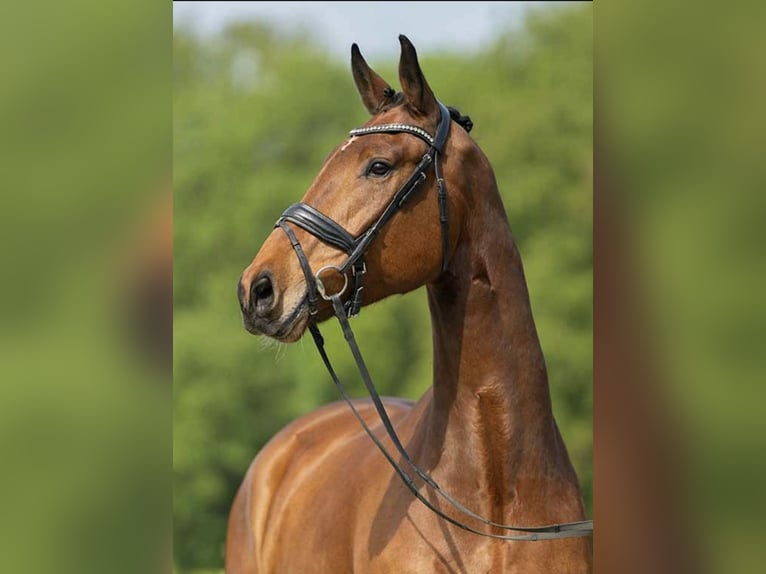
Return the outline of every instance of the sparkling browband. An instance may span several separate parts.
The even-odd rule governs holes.
[[[397,133],[406,132],[416,136],[425,141],[430,145],[433,145],[435,139],[427,132],[419,127],[406,124],[392,123],[354,129],[349,132],[349,136],[357,136],[366,135],[374,133]]]

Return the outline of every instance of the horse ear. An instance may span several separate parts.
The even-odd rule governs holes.
[[[437,101],[423,74],[419,65],[416,50],[408,38],[400,34],[401,54],[399,68],[400,83],[404,94],[409,104],[420,113],[427,116],[437,111]]]
[[[383,105],[392,98],[395,92],[386,81],[381,78],[376,72],[371,69],[363,57],[356,43],[353,43],[351,50],[351,64],[354,80],[364,105],[369,113],[373,115],[378,112]]]

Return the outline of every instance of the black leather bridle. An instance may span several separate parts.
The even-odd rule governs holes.
[[[333,381],[359,423],[407,487],[418,500],[439,517],[460,528],[478,535],[504,540],[528,541],[591,536],[593,532],[592,520],[532,527],[520,527],[496,523],[475,513],[443,491],[435,481],[412,460],[401,443],[375,387],[355,339],[348,318],[358,314],[362,305],[363,289],[362,280],[365,273],[364,253],[382,228],[420,187],[427,178],[426,171],[433,164],[436,181],[442,239],[442,273],[446,270],[449,260],[449,237],[446,187],[441,169],[440,158],[449,133],[451,121],[449,110],[439,102],[440,116],[435,137],[418,126],[396,123],[371,126],[352,130],[350,136],[355,137],[384,133],[407,133],[422,139],[429,147],[412,173],[375,222],[356,238],[336,222],[306,203],[297,203],[286,209],[275,225],[285,232],[296,254],[306,279],[309,316],[308,326],[321,357]],[[319,295],[331,303],[373,404],[388,435],[399,454],[416,475],[433,489],[435,493],[459,511],[486,525],[500,529],[519,531],[527,534],[508,535],[482,532],[455,519],[445,513],[421,493],[413,478],[393,457],[360,415],[334,369],[325,350],[324,341],[315,320]],[[288,222],[300,227],[321,240],[346,252],[349,257],[339,266],[327,265],[313,273],[301,245]],[[328,294],[320,276],[327,270],[336,270],[344,279],[342,288],[335,294]],[[349,270],[353,278],[353,291],[345,304],[340,300],[347,287]]]
[[[449,132],[450,122],[450,112],[440,103],[441,118],[434,138],[420,127],[399,123],[379,125],[351,130],[350,135],[354,137],[380,133],[410,133],[429,144],[429,149],[423,156],[414,171],[389,203],[377,220],[356,238],[338,223],[308,204],[296,203],[287,208],[276,223],[287,235],[298,257],[306,279],[309,313],[313,316],[317,311],[318,293],[327,299],[321,279],[322,273],[327,270],[335,270],[346,279],[339,296],[346,290],[348,278],[346,274],[350,269],[353,277],[353,291],[346,304],[347,316],[352,317],[358,314],[362,305],[363,288],[362,281],[365,272],[364,253],[382,228],[420,187],[427,178],[426,171],[433,163],[437,181],[443,252],[442,271],[446,270],[448,262],[448,226],[446,192],[439,159]],[[314,274],[298,241],[287,222],[297,225],[323,241],[348,253],[346,261],[341,266],[325,266]]]

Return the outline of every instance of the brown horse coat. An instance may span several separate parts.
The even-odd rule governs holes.
[[[433,172],[415,197],[390,221],[366,253],[365,304],[426,285],[432,320],[434,357],[433,386],[414,404],[398,399],[385,400],[397,431],[412,458],[448,492],[477,513],[496,522],[534,526],[586,519],[578,482],[552,415],[545,363],[534,324],[522,265],[488,160],[467,133],[454,123],[442,158],[449,199],[450,229],[448,270],[441,273],[441,238]],[[295,421],[274,437],[255,458],[236,496],[230,516],[226,550],[226,573],[485,573],[489,572],[577,574],[591,572],[591,541],[584,538],[530,542],[498,541],[468,533],[439,519],[413,497],[358,425],[345,404],[333,403]],[[350,140],[332,152],[303,199],[357,235],[374,221],[423,155],[425,143],[407,134],[378,134]],[[239,285],[244,324],[249,331],[288,341],[299,340],[307,327],[306,284],[286,234],[276,228],[243,274]],[[439,116],[436,101],[421,71],[413,46],[403,36],[400,69],[401,94],[396,94],[366,63],[354,46],[351,65],[362,101],[373,116],[368,125],[398,122],[421,126],[432,134]],[[344,254],[296,227],[295,231],[314,270],[343,261]],[[445,512],[476,528],[500,534],[452,510],[425,487],[420,490]],[[360,411],[380,437],[384,434],[369,401],[358,401]],[[370,164],[381,160],[392,168],[384,177],[369,173]],[[319,321],[332,315],[328,306],[320,307]],[[268,290],[253,287],[267,276]]]

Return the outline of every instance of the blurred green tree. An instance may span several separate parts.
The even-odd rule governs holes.
[[[347,63],[333,61],[307,39],[279,34],[259,22],[233,25],[218,36],[203,40],[181,29],[174,34],[174,470],[175,564],[180,571],[221,566],[228,508],[251,460],[269,438],[290,420],[338,397],[312,345],[262,345],[242,328],[236,296],[237,277],[254,256],[282,209],[302,196],[331,148],[367,117],[356,92]],[[421,64],[439,99],[472,116],[475,124],[473,135],[492,162],[524,261],[534,312],[548,366],[555,414],[579,475],[587,505],[592,503],[592,12],[589,6],[530,13],[523,29],[509,31],[490,47],[472,55],[422,54]],[[417,398],[431,382],[431,336],[425,294],[420,291],[381,302],[354,321],[358,338],[367,359],[381,394]],[[345,383],[361,397],[363,388],[339,333],[328,328],[328,348]],[[394,61],[376,68],[392,82],[396,78]]]

